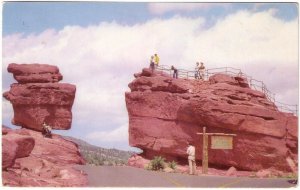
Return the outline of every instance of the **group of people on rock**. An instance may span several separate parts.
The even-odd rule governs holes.
[[[199,66],[199,63],[199,62],[196,63],[195,72],[195,79],[199,79],[204,80],[205,72],[205,67],[203,62],[202,61]],[[155,54],[151,56],[150,61],[150,69],[152,70],[152,74],[154,70],[158,68],[159,62],[159,58],[157,54]],[[178,69],[176,68],[172,65],[171,68],[172,71],[173,69],[173,78],[178,78]]]
[[[199,62],[196,63],[195,72],[195,79],[200,79],[204,80],[205,71],[205,67],[203,62],[202,61],[200,66],[199,67]]]
[[[157,54],[155,54],[151,56],[150,63],[150,67],[153,73],[154,70],[155,68],[156,70],[159,64],[159,58]]]

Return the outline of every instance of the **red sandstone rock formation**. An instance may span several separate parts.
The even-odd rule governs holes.
[[[83,164],[85,163],[78,150],[78,146],[72,142],[65,140],[58,135],[53,134],[51,138],[46,138],[41,134],[42,128],[42,123],[45,122],[53,127],[53,129],[68,129],[71,127],[72,115],[71,109],[74,102],[76,87],[70,84],[57,83],[63,78],[56,66],[36,64],[9,64],[8,71],[13,73],[14,77],[19,83],[12,84],[10,91],[4,93],[3,96],[12,103],[14,111],[14,116],[12,123],[16,125],[22,126],[22,129],[12,130],[8,128],[2,127],[2,153],[3,157],[2,166],[2,177],[3,185],[8,186],[49,186],[53,187],[70,186],[83,186],[87,185],[87,176],[72,167],[77,164]]]
[[[142,73],[135,74],[136,79],[128,85],[132,91],[125,94],[127,108],[129,116],[129,141],[131,146],[139,148],[143,150],[142,157],[150,159],[157,155],[163,156],[170,160],[186,161],[186,142],[191,141],[195,142],[196,148],[196,158],[200,162],[202,154],[202,136],[195,134],[202,131],[202,127],[207,126],[207,132],[215,132],[232,133],[237,134],[233,141],[233,150],[214,150],[209,148],[209,164],[231,167],[232,166],[239,169],[257,171],[262,169],[273,168],[284,171],[291,171],[285,158],[290,157],[297,163],[298,148],[297,146],[298,138],[297,134],[298,126],[298,118],[288,113],[279,112],[274,104],[268,100],[262,92],[252,90],[244,79],[240,77],[233,77],[222,74],[218,74],[210,77],[209,81],[205,81],[182,79],[173,79],[161,72],[156,72],[152,74],[149,69],[143,69]]]
[[[8,72],[13,73],[14,78],[20,83],[40,83],[59,82],[63,78],[61,74],[59,73],[59,69],[55,66],[44,64],[17,64],[13,63],[8,66]]]
[[[57,67],[55,66],[36,64],[11,64],[7,67],[9,72],[13,73],[14,77],[19,83],[12,84],[10,91],[4,93],[3,96],[12,103],[14,111],[14,117],[12,121],[13,124],[38,131],[42,131],[42,123],[45,122],[53,127],[53,129],[68,129],[71,127],[72,115],[71,109],[74,101],[76,89],[75,85],[63,83],[56,83],[63,78],[62,77]]]
[[[77,145],[70,141],[65,140],[58,135],[53,135],[52,139],[48,138],[44,138],[40,132],[38,132],[26,129],[10,130],[4,127],[2,128],[8,132],[3,135],[2,144],[2,152],[3,156],[2,169],[2,180],[4,186],[23,186],[56,187],[67,186],[65,187],[74,186],[85,186],[87,182],[86,176],[73,168],[74,164],[84,164],[85,162],[81,157]],[[34,144],[30,143],[29,139],[34,140]],[[13,156],[6,156],[11,155]]]

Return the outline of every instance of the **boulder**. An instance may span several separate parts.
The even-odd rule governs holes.
[[[128,160],[128,161],[127,165],[130,166],[136,167],[139,168],[145,168],[150,162],[150,160],[145,159],[142,157],[138,155],[135,155],[131,156]]]
[[[230,167],[227,171],[225,175],[228,176],[236,176],[237,175],[237,171],[235,167]]]
[[[2,170],[6,170],[8,168],[13,166],[17,157],[17,149],[18,145],[15,142],[8,139],[3,139],[2,137]]]
[[[65,130],[70,129],[72,120],[72,113],[71,111],[74,101],[76,89],[75,85],[63,83],[59,83],[51,81],[35,78],[35,81],[29,80],[22,80],[17,83],[11,85],[11,89],[3,94],[4,97],[12,103],[14,114],[12,121],[13,124],[38,131],[42,131],[42,125],[44,121],[54,129],[61,130]],[[29,77],[33,74],[40,74],[44,77],[44,74],[51,73],[57,74],[59,69],[55,66],[36,64],[10,64],[8,67],[8,71],[14,74],[16,79],[18,75]]]
[[[298,142],[298,138],[296,134],[298,119],[296,116],[278,111],[274,103],[269,101],[266,97],[264,93],[252,89],[243,83],[247,81],[238,76],[234,77],[222,74],[217,74],[210,77],[208,81],[180,79],[174,79],[164,74],[157,72],[151,75],[143,69],[129,85],[131,92],[126,92],[125,96],[129,119],[129,142],[131,146],[139,148],[143,150],[141,156],[147,159],[153,159],[154,156],[163,156],[171,161],[174,160],[182,163],[186,163],[186,141],[194,141],[196,148],[196,157],[197,161],[201,161],[202,157],[202,136],[197,135],[196,133],[202,132],[204,125],[208,133],[227,133],[236,134],[237,136],[233,138],[233,150],[221,150],[209,148],[209,163],[221,167],[234,167],[238,169],[256,171],[272,167],[278,170],[287,171],[291,170],[286,160],[286,155],[289,154],[297,155]],[[298,156],[291,156],[295,158]]]
[[[3,135],[3,140],[13,141],[16,145],[17,144],[16,154],[16,158],[20,158],[29,156],[34,147],[35,143],[35,142],[34,138],[30,136],[16,134],[10,133],[4,136]]]

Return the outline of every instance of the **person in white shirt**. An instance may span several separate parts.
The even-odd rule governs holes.
[[[190,175],[194,175],[196,174],[196,170],[195,155],[195,147],[191,144],[193,143],[188,143],[187,153],[188,155],[189,169],[189,173]]]

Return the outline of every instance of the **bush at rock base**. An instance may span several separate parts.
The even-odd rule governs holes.
[[[146,167],[147,170],[152,170],[156,171],[158,170],[162,170],[164,169],[166,165],[165,160],[166,159],[160,156],[155,156]]]
[[[173,160],[174,161],[172,161],[168,163],[168,167],[174,170],[176,169],[177,163],[177,162]]]

